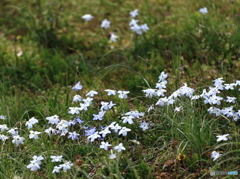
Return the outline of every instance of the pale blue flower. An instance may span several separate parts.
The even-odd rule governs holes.
[[[75,86],[72,87],[73,90],[78,91],[82,89],[82,85],[80,83],[80,81],[76,83]]]

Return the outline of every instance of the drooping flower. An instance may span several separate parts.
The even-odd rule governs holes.
[[[117,157],[115,153],[113,153],[112,149],[111,151],[111,155],[108,157],[111,159],[115,159]]]

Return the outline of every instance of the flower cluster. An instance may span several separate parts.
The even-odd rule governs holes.
[[[134,32],[139,35],[142,35],[143,33],[148,31],[149,29],[148,25],[145,23],[140,25],[138,24],[139,20],[135,20],[134,18],[139,15],[139,11],[140,10],[136,9],[129,13],[131,18],[132,18],[129,24],[130,29]],[[100,27],[103,29],[107,29],[111,27],[111,22],[107,19],[105,19],[101,22]],[[115,33],[111,32],[109,41],[112,42],[116,42],[119,37]],[[86,14],[82,16],[82,19],[86,21],[90,21],[95,17],[90,14]],[[78,89],[78,88],[79,87],[75,88]]]
[[[34,117],[32,117],[24,123],[27,129],[25,132],[25,136],[34,141],[44,136],[52,138],[56,136],[58,138],[63,137],[67,140],[73,141],[85,141],[87,143],[91,143],[106,151],[110,150],[109,159],[114,159],[123,151],[128,150],[125,141],[119,141],[122,139],[129,139],[129,133],[135,133],[136,128],[146,132],[150,127],[153,128],[155,124],[146,122],[147,117],[145,115],[159,106],[176,106],[172,109],[175,116],[183,111],[183,106],[179,106],[179,101],[183,98],[187,98],[191,101],[201,100],[206,105],[211,105],[208,110],[209,114],[217,117],[223,116],[237,122],[240,118],[240,109],[236,110],[237,98],[232,96],[228,96],[224,97],[223,91],[235,90],[239,91],[240,81],[228,84],[224,84],[225,81],[221,78],[215,79],[213,86],[203,90],[201,94],[195,95],[194,96],[195,90],[189,87],[185,84],[168,96],[165,96],[168,74],[162,71],[154,89],[152,88],[142,90],[146,97],[149,98],[157,99],[155,103],[150,106],[146,111],[142,112],[136,110],[129,110],[125,111],[121,110],[122,113],[118,115],[118,118],[112,118],[111,115],[117,111],[118,107],[118,103],[113,103],[114,100],[104,101],[99,101],[95,104],[95,99],[99,92],[91,90],[84,95],[79,91],[83,88],[79,81],[71,88],[79,94],[73,95],[72,104],[75,106],[69,107],[68,114],[68,119],[63,119],[56,114],[51,116],[45,117],[45,123],[43,131],[38,131],[35,129],[39,129],[39,120]],[[25,138],[19,135],[18,128],[10,128],[5,124],[0,124],[0,139],[4,144],[10,137],[16,148],[20,148],[24,143]],[[109,89],[105,89],[106,94],[109,98],[116,99],[119,101],[126,101],[131,91]],[[44,156],[33,156],[33,159],[27,167],[32,171],[36,171],[41,168],[42,161],[44,160]],[[65,172],[70,169],[73,164],[67,160],[65,163],[54,166],[52,173],[59,173],[61,170]],[[228,134],[220,135],[216,135],[216,142],[224,142],[232,138],[229,130]],[[52,162],[63,162],[62,155],[57,156],[50,156]],[[211,156],[215,162],[221,155],[219,152],[213,151]],[[229,105],[220,109],[221,104]],[[102,126],[99,124],[103,122],[109,125]],[[140,144],[134,139],[129,141]]]

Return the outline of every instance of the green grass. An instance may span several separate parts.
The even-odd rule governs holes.
[[[26,1],[2,0],[0,6],[0,115],[6,116],[6,120],[0,118],[0,125],[6,124],[9,129],[0,131],[0,135],[4,135],[10,137],[5,141],[1,141],[0,168],[0,178],[129,178],[210,178],[210,171],[240,171],[239,160],[239,122],[225,115],[216,116],[207,111],[212,106],[222,109],[231,105],[236,113],[239,109],[239,84],[235,86],[233,90],[223,90],[217,95],[224,98],[228,96],[237,98],[235,103],[229,103],[222,100],[220,105],[204,104],[204,98],[193,100],[186,96],[178,96],[174,104],[160,106],[156,104],[161,97],[146,98],[142,90],[154,88],[161,72],[165,71],[169,75],[165,96],[170,96],[175,91],[186,84],[195,90],[194,95],[201,95],[203,90],[213,86],[212,80],[222,77],[226,84],[233,83],[240,79],[239,71],[240,67],[239,53],[239,0],[228,2],[222,0],[217,2],[212,0],[197,2],[190,0],[175,1],[171,0],[118,1],[88,0],[61,1],[33,0]],[[56,125],[49,124],[46,118],[57,114],[61,120],[72,121],[76,116],[80,116],[85,123],[69,127],[70,132],[76,131],[80,135],[78,140],[70,140],[67,133],[64,137],[59,135],[49,136],[43,131],[50,127],[56,128]],[[125,136],[119,135],[113,131],[102,140],[98,139],[93,142],[88,141],[84,131],[84,127],[96,127],[98,132],[102,131],[101,126],[109,126],[114,120],[121,126],[132,130]],[[78,94],[85,98],[90,89],[98,92],[87,111],[80,111],[80,115],[68,113],[70,107],[79,107],[79,102],[72,101],[74,95]],[[129,13],[135,9],[139,9],[139,14],[135,19],[139,20],[139,24],[147,23],[149,30],[140,36],[130,30],[129,25],[131,18]],[[92,121],[93,114],[98,114],[102,101],[108,102],[113,101],[116,105],[105,113],[102,121]],[[134,124],[122,123],[121,117],[127,112],[135,110],[145,113],[144,117],[133,119]],[[25,138],[24,143],[17,147],[12,143],[13,137],[7,131],[16,127],[19,135]],[[117,96],[108,96],[104,89],[130,91],[127,99],[121,99]],[[43,156],[39,170],[33,171],[27,168],[34,155]],[[68,161],[74,164],[71,169],[61,173],[52,173],[54,167]],[[33,117],[39,120],[32,129],[28,129],[24,124]],[[111,26],[108,30],[100,28],[101,21],[105,18],[111,21]],[[29,138],[29,130],[42,132],[37,140]],[[51,155],[63,155],[63,161],[57,163],[51,162]],[[107,152],[99,147],[102,141],[108,142],[112,145]],[[78,80],[83,85],[83,89],[76,92],[71,89]],[[217,142],[217,135],[231,134],[227,141]],[[147,121],[151,125],[144,132],[139,126],[142,121]],[[126,150],[118,153],[113,148],[122,142]],[[94,19],[86,23],[81,17],[85,14],[92,14]],[[222,156],[214,161],[211,157],[213,151],[219,152]],[[119,37],[116,42],[108,41],[112,32]],[[204,7],[208,7],[208,14],[202,15],[198,10]],[[110,159],[111,149],[116,155],[116,159]],[[179,112],[174,111],[176,107],[181,107]],[[147,111],[152,104],[155,109]],[[231,176],[220,176],[227,178]]]

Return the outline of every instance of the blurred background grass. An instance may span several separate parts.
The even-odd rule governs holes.
[[[172,74],[175,79],[175,88],[179,87],[181,79],[193,85],[200,84],[202,79],[213,79],[220,74],[232,80],[239,76],[238,70],[240,66],[239,53],[240,34],[239,29],[239,1],[204,1],[198,2],[191,0],[168,1],[164,0],[126,1],[118,0],[104,1],[98,0],[86,1],[82,0],[66,1],[29,0],[25,1],[2,0],[0,6],[0,49],[1,77],[3,85],[8,88],[13,87],[32,91],[48,89],[56,84],[71,85],[77,80],[82,80],[83,84],[90,85],[101,75],[101,83],[107,86],[112,85],[138,92],[139,86],[144,85],[141,78],[125,68],[117,67],[112,68],[110,72],[102,69],[108,66],[118,64],[129,66],[146,78],[150,82],[158,76],[160,71],[164,69]],[[140,15],[136,17],[142,23],[147,23],[150,28],[148,32],[142,35],[137,35],[130,31],[129,26],[130,19],[129,12],[135,9],[140,9]],[[111,21],[111,28],[104,30],[100,28],[100,23],[105,18]],[[120,37],[116,43],[109,43],[109,35],[113,32]],[[91,14],[95,17],[91,22],[86,22],[80,17],[85,14]],[[208,7],[209,14],[202,15],[198,12],[201,7]],[[131,74],[132,78],[127,77],[121,74]]]

